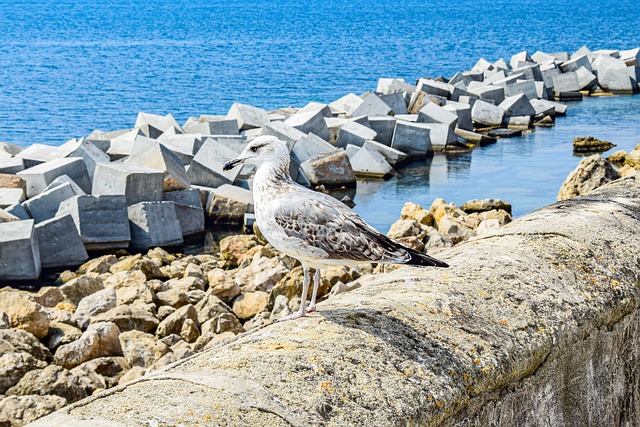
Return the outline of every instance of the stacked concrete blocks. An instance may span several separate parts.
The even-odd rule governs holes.
[[[158,246],[177,246],[183,244],[183,236],[181,227],[176,215],[176,211],[172,202],[141,202],[127,207],[131,239],[130,247],[135,250],[144,250]]]

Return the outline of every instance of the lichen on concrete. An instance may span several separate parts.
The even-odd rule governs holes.
[[[635,425],[640,418],[638,288],[640,281],[640,175],[615,181],[586,196],[557,203],[523,217],[503,227],[438,254],[453,267],[446,269],[403,268],[380,276],[372,283],[318,305],[320,312],[298,321],[269,325],[160,371],[77,403],[35,422],[33,426],[120,425],[132,426],[213,425],[325,426],[362,425],[478,426],[487,425]]]

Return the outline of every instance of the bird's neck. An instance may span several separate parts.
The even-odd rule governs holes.
[[[289,172],[289,161],[281,161],[277,162],[273,162],[265,162],[258,167],[254,177],[253,185],[254,201],[259,203],[264,201],[265,194],[273,194],[274,190],[293,183],[292,179]]]

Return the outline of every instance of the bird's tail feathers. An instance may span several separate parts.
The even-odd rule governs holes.
[[[432,266],[447,268],[450,266],[446,263],[428,255],[406,247],[406,251],[410,254],[410,259],[404,264],[408,265],[421,266],[423,267]]]

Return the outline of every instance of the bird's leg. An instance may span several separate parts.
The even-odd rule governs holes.
[[[297,311],[281,318],[276,321],[281,322],[297,319],[305,316],[307,312],[306,309],[306,301],[309,288],[310,280],[308,268],[307,266],[303,264],[303,270],[304,274],[302,295],[301,298],[300,309]]]
[[[307,313],[311,313],[316,311],[316,301],[318,289],[320,284],[321,276],[321,272],[320,268],[315,270],[314,279],[314,286],[313,288],[311,301],[309,306],[306,311]]]

